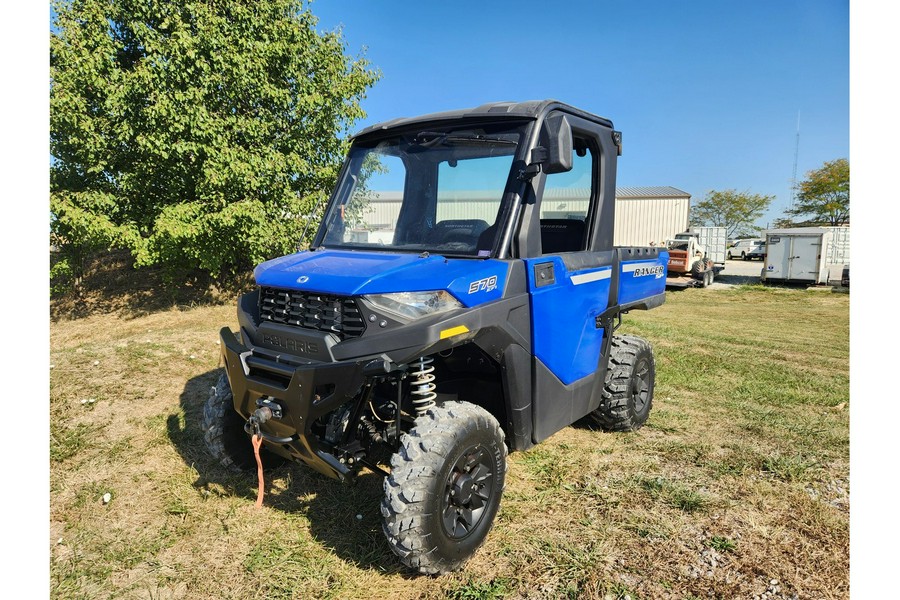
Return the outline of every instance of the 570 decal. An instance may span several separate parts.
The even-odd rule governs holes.
[[[469,295],[480,291],[489,292],[498,288],[498,278],[497,275],[475,281],[470,284],[468,291]]]

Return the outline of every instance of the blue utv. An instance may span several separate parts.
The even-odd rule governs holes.
[[[350,482],[363,468],[384,476],[383,529],[389,545],[405,565],[422,573],[437,574],[459,569],[485,540],[498,510],[507,470],[507,451],[525,450],[587,415],[606,430],[636,430],[647,420],[653,397],[655,369],[651,345],[643,339],[615,333],[624,312],[655,308],[664,302],[668,254],[664,248],[613,247],[616,166],[623,140],[610,121],[557,101],[487,104],[477,108],[397,119],[366,128],[355,136],[310,249],[261,264],[255,270],[256,290],[238,299],[239,336],[226,327],[220,333],[225,372],[204,408],[203,425],[208,450],[228,468],[254,464],[249,435],[258,433],[268,454],[300,462],[330,477]]]

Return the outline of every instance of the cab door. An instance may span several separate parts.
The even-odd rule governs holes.
[[[608,308],[612,270],[612,257],[597,257],[592,265],[575,264],[564,255],[553,255],[527,261],[529,292],[531,296],[534,356],[564,385],[569,385],[596,373],[600,357],[604,334],[600,320],[601,314]]]
[[[590,252],[599,213],[601,146],[590,125],[571,118],[573,133],[573,168],[568,172],[544,175],[539,205],[531,217],[539,219],[541,255],[525,259],[531,305],[533,363],[534,367],[533,406],[534,439],[536,443],[595,409],[594,389],[607,333],[602,314],[609,308],[614,262],[611,240],[602,252]]]

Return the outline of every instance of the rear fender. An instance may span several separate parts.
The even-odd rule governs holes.
[[[618,293],[618,305],[623,306],[638,304],[664,293],[670,257],[669,251],[656,248],[617,248],[620,261],[620,279]]]

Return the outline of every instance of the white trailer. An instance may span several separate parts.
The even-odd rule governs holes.
[[[815,227],[804,227],[802,228],[765,230],[766,252],[762,274],[762,282],[791,282],[827,285],[832,280],[840,281],[843,266],[849,265],[849,228]]]
[[[697,235],[701,245],[706,249],[706,257],[715,263],[717,273],[725,268],[727,241],[727,228],[723,227],[692,227],[688,232]]]

